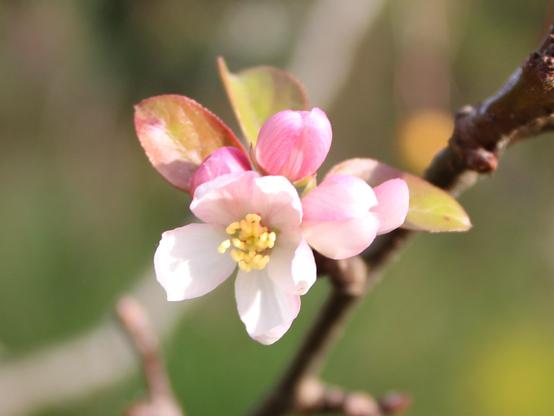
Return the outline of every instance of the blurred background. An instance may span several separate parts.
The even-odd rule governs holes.
[[[175,391],[190,415],[240,415],[253,406],[276,379],[314,317],[329,287],[323,280],[304,298],[301,314],[287,335],[271,348],[251,342],[236,315],[231,281],[203,299],[183,304],[167,304],[150,268],[160,232],[189,222],[187,197],[169,186],[149,165],[133,132],[133,104],[153,94],[176,93],[193,97],[220,115],[238,132],[216,71],[215,56],[224,55],[232,71],[262,63],[287,68],[305,82],[313,103],[326,109],[334,126],[334,141],[326,168],[345,158],[368,155],[419,174],[450,134],[452,111],[492,94],[539,42],[554,14],[553,3],[545,0],[398,0],[222,1],[182,0],[0,1],[0,11],[0,415],[117,415],[146,392],[139,367],[113,319],[113,305],[123,293],[134,293],[147,308],[163,338],[163,349]],[[467,234],[419,235],[356,312],[323,373],[326,380],[379,395],[391,390],[409,391],[416,400],[408,415],[488,416],[493,415],[554,415],[554,166],[554,137],[546,136],[517,145],[506,154],[498,172],[462,197],[475,227]]]

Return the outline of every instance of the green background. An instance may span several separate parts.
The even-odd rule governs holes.
[[[133,133],[132,105],[143,98],[164,93],[179,93],[193,97],[223,117],[238,132],[216,72],[215,57],[223,53],[232,69],[264,63],[285,67],[311,2],[179,1],[101,1],[78,2],[58,1],[0,1],[0,228],[0,367],[80,335],[110,318],[114,303],[148,271],[161,232],[188,222],[187,197],[167,185],[150,167]],[[554,192],[554,140],[550,135],[518,145],[507,152],[496,175],[484,179],[461,199],[475,226],[468,234],[418,235],[399,260],[390,267],[384,280],[354,313],[343,338],[331,354],[323,377],[331,382],[380,394],[392,390],[409,391],[415,400],[409,415],[488,416],[492,415],[547,416],[554,414]],[[329,287],[322,280],[303,299],[302,313],[286,336],[271,348],[250,341],[236,315],[231,281],[194,305],[162,344],[175,391],[190,415],[239,415],[256,403],[279,374],[314,317]],[[403,6],[401,0],[389,1],[357,49],[353,67],[339,96],[326,109],[334,126],[334,142],[326,167],[348,157],[369,156],[403,167],[395,136],[403,109],[395,95],[394,77],[399,53],[395,37],[394,12]],[[538,43],[553,11],[546,0],[475,0],[450,11],[446,31],[456,34],[458,44],[448,63],[452,86],[450,111],[490,95]],[[144,387],[138,369],[127,380],[52,408],[38,409],[32,415],[119,415],[128,404],[144,396]],[[259,7],[259,2],[278,9],[287,26],[269,50],[241,46],[241,37],[228,39],[224,32],[237,12]],[[165,302],[160,288],[159,302]]]

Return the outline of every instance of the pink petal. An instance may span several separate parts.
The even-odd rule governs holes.
[[[246,155],[242,150],[235,147],[228,147],[230,146],[217,149],[206,158],[194,173],[191,180],[191,194],[194,195],[194,190],[200,185],[216,178],[224,174],[239,172],[243,172],[251,169],[250,164]]]
[[[285,290],[270,277],[267,269],[248,272],[239,271],[235,284],[235,293],[239,315],[246,327],[248,334],[254,339],[262,344],[269,345],[281,338],[290,327],[300,310],[300,296]]]
[[[272,251],[269,264],[267,266],[270,277],[278,284],[282,286],[286,290],[296,294],[302,295],[306,293],[316,281],[316,266],[313,252],[306,242],[298,236],[291,237],[281,232],[278,238],[276,245]]]
[[[331,125],[325,113],[317,107],[309,111],[298,111],[286,110],[278,113],[269,118],[261,128],[255,149],[255,157],[258,164],[268,175],[283,175],[293,182],[314,174],[324,161],[330,148],[332,137]]]
[[[302,228],[308,244],[325,256],[335,259],[347,258],[358,254],[369,246],[374,239],[377,232],[378,222],[370,210],[377,202],[374,192],[364,181],[356,177],[348,175],[335,175],[327,178],[318,186],[302,199],[304,214]]]
[[[378,223],[375,217],[371,213],[367,213],[362,217],[347,220],[311,222],[303,224],[304,235],[309,245],[324,256],[334,259],[345,259],[359,254],[367,248],[372,243],[376,236]]]
[[[296,190],[286,178],[273,176],[260,177],[257,173],[250,171],[242,173],[226,174],[202,185],[196,190],[195,195],[190,207],[193,213],[204,222],[227,226],[232,222],[242,219],[247,213],[256,213],[260,215],[264,224],[279,230],[299,228],[302,216],[302,210],[301,203]]]
[[[336,175],[327,177],[324,181],[302,198],[302,205],[304,213],[304,221],[340,220],[353,218],[365,215],[369,210],[377,204],[377,199],[371,187],[364,181],[354,176],[348,175]]]
[[[375,214],[379,222],[378,234],[382,234],[387,233],[399,227],[403,224],[409,209],[409,192],[408,187],[405,181],[401,179],[391,179],[374,188],[375,193],[377,197],[378,204],[370,210]]]
[[[201,296],[213,290],[227,278],[233,271],[236,265],[229,255],[221,255],[217,250],[219,244],[227,237],[224,229],[206,224],[191,224],[164,232],[154,257],[154,264],[157,279],[167,292],[167,299],[172,302]]]

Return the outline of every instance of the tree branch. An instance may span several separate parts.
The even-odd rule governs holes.
[[[554,125],[554,25],[537,51],[533,52],[523,64],[497,93],[476,106],[462,108],[457,115],[454,131],[447,147],[436,156],[424,176],[428,181],[456,195],[474,184],[479,174],[491,173],[496,170],[500,155],[508,145],[553,129]],[[331,277],[333,289],[300,348],[281,379],[253,415],[258,416],[270,416],[281,415],[292,410],[300,411],[309,409],[305,395],[301,394],[303,387],[317,376],[332,343],[340,337],[342,327],[351,309],[368,291],[381,276],[382,270],[400,250],[414,232],[399,229],[378,239],[363,256],[341,261],[334,261],[318,257],[318,271]],[[335,409],[346,414],[345,409]]]
[[[410,399],[406,394],[392,393],[378,400],[366,393],[362,392],[350,392],[334,386],[326,386],[316,379],[305,379],[299,387],[298,396],[298,402],[293,411],[305,414],[312,414],[339,413],[348,416],[377,416],[394,415],[403,412],[409,405]]]
[[[131,342],[140,357],[145,378],[148,389],[148,400],[133,405],[126,412],[126,416],[185,416],[175,400],[159,349],[159,341],[144,310],[137,301],[129,297],[123,297],[117,304],[117,315]]]

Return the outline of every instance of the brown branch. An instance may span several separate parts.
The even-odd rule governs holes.
[[[495,95],[473,107],[464,107],[457,115],[455,129],[447,147],[436,156],[426,173],[425,178],[432,183],[456,195],[473,185],[479,174],[490,173],[497,169],[499,156],[509,144],[552,130],[554,123],[554,25],[537,51],[532,53],[524,63]],[[281,415],[292,410],[304,409],[304,396],[300,394],[303,383],[316,377],[323,363],[331,344],[339,338],[343,324],[352,308],[380,277],[382,270],[398,252],[413,233],[407,230],[399,229],[378,239],[362,257],[336,262],[318,257],[318,269],[320,273],[330,275],[334,286],[312,328],[281,379],[253,415],[258,416],[268,416]]]
[[[141,360],[142,367],[148,390],[148,400],[132,405],[125,413],[129,416],[184,416],[184,412],[180,408],[174,397],[171,387],[159,349],[159,341],[144,310],[137,301],[129,297],[124,297],[118,302],[116,311],[120,322]]]
[[[410,403],[410,397],[404,394],[394,393],[389,394],[378,400],[366,393],[362,392],[350,392],[334,386],[327,386],[323,384],[315,378],[304,380],[298,389],[298,402],[292,411],[305,414],[312,414],[339,413],[348,416],[375,416],[396,415],[401,413],[407,409]]]

